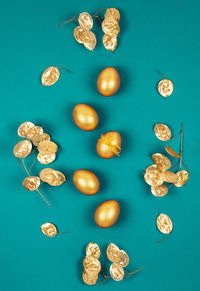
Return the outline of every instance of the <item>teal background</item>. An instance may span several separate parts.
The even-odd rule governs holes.
[[[152,0],[118,1],[49,1],[0,0],[0,50],[1,68],[0,72],[1,102],[0,142],[1,164],[0,226],[1,231],[0,248],[0,290],[7,291],[100,290],[138,290],[143,291],[200,290],[199,263],[200,258],[199,249],[200,236],[199,229],[199,174],[198,170],[199,150],[199,71],[200,61],[199,57],[200,45],[199,1]],[[25,171],[17,163],[12,153],[12,149],[16,142],[17,128],[23,121],[31,121],[43,127],[59,145],[59,155],[51,167],[64,172],[69,180],[60,187],[54,188],[43,184],[41,190],[53,207],[48,207],[36,192],[28,192],[22,188],[22,181],[26,176]],[[154,137],[153,128],[154,123],[166,123],[171,127],[174,135],[179,131],[181,120],[184,125],[184,157],[191,171],[190,179],[184,188],[171,188],[167,196],[159,199],[151,195],[150,188],[145,183],[142,175],[146,166],[151,164],[150,154],[164,151],[165,144]],[[90,240],[99,244],[102,251],[101,261],[107,272],[109,267],[105,254],[106,245],[111,241],[127,251],[131,260],[128,269],[133,270],[145,266],[144,270],[127,280],[120,282],[108,281],[103,285],[90,287],[83,284],[81,277],[85,246]],[[119,43],[118,49],[113,53],[106,51],[101,43],[102,33],[99,23],[95,21],[93,30],[96,34],[98,43],[93,53],[74,41],[72,36],[75,23],[69,23],[61,28],[56,28],[60,23],[85,10],[92,14],[101,8],[113,6],[119,8],[121,15]],[[96,153],[95,146],[100,134],[110,130],[120,131],[123,140],[121,157],[103,161]],[[109,229],[99,229],[94,222],[93,215],[96,208],[100,203],[109,199],[117,199],[121,206],[121,215],[116,225]],[[100,120],[99,128],[92,132],[85,132],[76,127],[72,119],[72,110],[76,103],[86,102],[97,110]],[[119,70],[121,77],[121,87],[119,92],[111,98],[102,97],[96,90],[96,80],[100,71],[107,66],[114,66]],[[89,197],[78,192],[72,184],[73,171],[82,168],[90,169],[97,174],[101,182],[101,191],[96,195]],[[66,67],[71,73],[62,70],[60,79],[53,87],[43,87],[40,82],[41,72],[50,65]],[[155,243],[164,237],[158,231],[155,224],[156,216],[161,212],[168,214],[174,223],[174,230],[167,240],[159,244]],[[156,85],[161,78],[156,70],[161,71],[165,76],[173,81],[175,89],[172,96],[164,100],[157,92]],[[40,225],[46,222],[51,222],[57,225],[60,232],[71,231],[71,233],[51,238],[45,237],[40,230]],[[36,163],[31,173],[36,175],[43,166]],[[168,144],[179,150],[179,137]],[[26,161],[30,166],[32,157]]]

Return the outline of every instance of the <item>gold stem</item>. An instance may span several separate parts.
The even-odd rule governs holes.
[[[47,204],[48,206],[52,206],[50,204],[42,194],[39,190],[40,189],[36,189],[36,190],[44,200]]]
[[[71,231],[67,232],[58,232],[58,234],[64,234],[71,233]]]
[[[182,158],[183,154],[183,123],[181,123],[181,135],[180,150],[180,169],[181,171],[183,156]]]
[[[129,276],[134,274],[138,272],[143,269],[145,268],[143,267],[141,268],[129,273],[126,273],[125,276]]]
[[[168,238],[169,234],[167,234],[164,238],[156,242],[157,243],[161,243],[161,242],[166,240]]]
[[[180,135],[181,131],[179,131],[175,136],[170,139],[170,141],[174,139],[178,136]]]
[[[58,28],[67,23],[73,21],[78,20],[78,18],[71,18],[71,19],[59,25],[58,24]]]
[[[22,158],[22,160],[23,166],[29,177],[30,177],[30,174],[26,167],[24,160],[24,158]]]
[[[35,163],[37,159],[37,157],[36,157],[30,167],[29,168],[29,172]]]
[[[103,9],[99,9],[99,10],[95,12],[94,16],[101,11],[106,9],[108,8],[101,8]]]

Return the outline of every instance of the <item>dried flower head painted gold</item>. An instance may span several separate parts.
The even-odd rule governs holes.
[[[44,133],[43,128],[39,126],[37,126],[31,122],[23,122],[19,127],[17,132],[19,136],[23,138],[28,138],[21,141],[16,144],[13,150],[14,155],[19,163],[23,166],[25,170],[28,175],[23,181],[23,186],[26,190],[31,191],[37,191],[49,206],[50,206],[49,202],[46,200],[40,191],[39,188],[41,184],[41,180],[47,183],[52,186],[58,186],[62,184],[67,180],[64,174],[58,171],[49,168],[43,169],[40,173],[40,177],[36,176],[30,176],[30,170],[34,164],[37,159],[41,164],[50,164],[55,160],[58,147],[54,142],[50,140],[50,136],[46,133]],[[26,167],[24,159],[34,153],[36,151],[38,151],[37,157],[33,162],[29,169]],[[21,162],[18,160],[21,159]]]
[[[119,23],[120,19],[120,15],[119,11],[115,8],[108,8],[106,11],[103,22],[102,23],[102,29],[105,34],[104,33],[103,40],[103,44],[106,49],[110,51],[114,51],[116,49],[117,45],[117,36],[119,35],[120,31]]]

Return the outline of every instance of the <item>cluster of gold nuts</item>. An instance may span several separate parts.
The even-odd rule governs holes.
[[[160,153],[156,153],[151,156],[152,160],[155,163],[146,168],[146,171],[144,175],[144,179],[151,187],[151,191],[154,196],[159,197],[165,196],[168,192],[168,187],[163,183],[169,183],[177,187],[182,187],[187,182],[189,175],[189,171],[184,170],[181,168],[183,163],[187,169],[187,167],[183,160],[182,144],[183,134],[183,127],[181,130],[181,145],[179,154],[173,150],[169,145],[165,147],[166,152],[171,156],[179,160],[177,164],[173,169],[169,170],[172,166],[170,159],[164,155]],[[154,132],[157,138],[163,141],[169,141],[171,138],[171,131],[167,125],[163,124],[156,124],[154,128]],[[173,172],[172,170],[177,168],[179,165],[179,171]]]
[[[24,122],[19,126],[18,131],[18,137],[26,138],[16,144],[13,150],[14,155],[17,159],[22,159],[22,163],[19,162],[25,169],[28,175],[28,177],[23,180],[23,186],[26,190],[31,191],[38,191],[40,195],[44,198],[47,203],[50,204],[46,200],[42,195],[38,189],[42,181],[47,183],[52,186],[58,186],[66,181],[65,175],[60,172],[50,168],[46,168],[40,171],[39,176],[31,176],[25,164],[24,159],[30,155],[35,145],[34,151],[38,149],[37,159],[40,163],[46,165],[51,163],[55,160],[58,147],[54,142],[50,140],[49,134],[45,133],[42,127],[38,126],[31,122]]]
[[[115,8],[110,8],[108,9],[107,9],[105,14],[104,19],[102,23],[102,29],[104,33],[103,40],[103,44],[106,49],[110,51],[114,51],[116,49],[117,45],[117,36],[119,35],[120,31],[119,23],[120,19],[120,12]]]
[[[116,281],[120,281],[124,279],[124,277],[128,277],[127,278],[141,269],[138,270],[130,273],[125,273],[124,269],[129,263],[129,257],[127,253],[123,250],[120,250],[116,244],[110,243],[108,246],[106,251],[107,257],[112,263],[109,269],[110,275],[110,276],[105,275],[102,270],[102,272],[103,276],[107,279],[111,278]],[[88,285],[94,285],[97,283],[99,274],[101,270],[101,264],[99,260],[100,254],[101,254],[99,246],[95,243],[91,242],[87,245],[86,250],[86,256],[83,261],[83,266],[84,268],[82,276],[84,283]]]

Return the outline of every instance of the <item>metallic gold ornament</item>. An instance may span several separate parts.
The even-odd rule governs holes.
[[[119,264],[120,262],[120,264],[123,268],[127,266],[128,265],[130,260],[128,254],[123,250],[121,250],[121,258]]]
[[[106,11],[105,16],[103,17],[107,18],[111,18],[109,17],[114,18],[118,23],[120,20],[120,12],[115,8],[108,8]]]
[[[124,276],[124,270],[121,264],[119,263],[112,263],[110,267],[110,274],[112,278],[116,281],[120,281],[123,280]]]
[[[116,131],[109,131],[101,136],[97,143],[96,148],[98,155],[103,158],[108,159],[114,157],[115,155],[119,156],[121,149],[121,138],[120,134]]]
[[[165,79],[161,80],[158,84],[158,91],[160,94],[161,95],[164,97],[166,97],[170,96],[173,92],[173,85],[172,81],[171,81],[167,79]]]
[[[181,170],[176,173],[177,179],[176,183],[174,183],[174,186],[179,187],[181,187],[185,185],[188,180],[189,176],[189,173],[188,172],[184,170]]]
[[[46,133],[42,133],[42,134],[37,136],[32,139],[33,144],[36,146],[38,146],[40,142],[48,140],[50,140],[50,135]]]
[[[53,154],[51,153],[56,153],[58,149],[58,146],[53,142],[49,140],[45,140],[41,142],[40,142],[37,148],[40,154],[44,155]]]
[[[85,29],[83,27],[79,26],[78,26],[74,29],[73,33],[75,40],[79,43],[83,44],[84,40],[83,42],[83,32],[85,32]]]
[[[157,169],[151,169],[153,170],[148,170],[144,175],[144,179],[148,185],[149,184],[151,186],[159,186],[163,184],[163,179],[162,179],[160,171]]]
[[[100,94],[107,97],[110,96],[114,95],[119,89],[120,85],[120,76],[118,72],[115,68],[111,67],[106,67],[99,75],[97,81],[97,88]]]
[[[159,231],[165,234],[169,234],[172,230],[173,229],[173,225],[171,220],[169,216],[165,214],[160,213],[162,214],[159,214],[156,221],[157,227]]]
[[[55,159],[56,158],[56,154],[55,153],[44,155],[40,153],[38,153],[37,158],[38,161],[42,164],[48,164],[52,163]]]
[[[99,205],[96,210],[94,216],[95,221],[98,226],[104,228],[108,228],[114,225],[117,221],[119,217],[120,212],[120,208],[119,203],[115,200],[108,200]]]
[[[99,122],[99,118],[97,113],[92,107],[87,104],[78,104],[74,107],[73,112],[73,119],[75,123],[80,129],[88,131],[94,130],[97,126]]]
[[[104,33],[111,36],[112,37],[117,37],[120,32],[120,28],[118,23],[114,18],[110,17],[109,18],[105,18],[102,23],[102,29]]]
[[[27,132],[31,127],[36,126],[31,122],[25,122],[21,124],[18,129],[18,135],[23,138],[26,138],[27,136]]]
[[[58,234],[57,229],[55,225],[51,223],[46,223],[42,225],[41,228],[42,231],[44,235],[50,237],[54,237]]]
[[[83,271],[82,278],[85,284],[90,285],[95,285],[98,279],[98,273],[92,275],[88,273],[84,270]]]
[[[83,266],[86,272],[92,276],[99,273],[101,269],[101,264],[99,260],[91,256],[86,256],[83,261]]]
[[[28,139],[32,140],[39,136],[43,134],[43,128],[39,126],[34,126],[30,128],[29,129],[27,132],[27,137]]]
[[[41,79],[42,85],[45,86],[51,86],[57,82],[60,76],[60,72],[58,68],[53,66],[49,66],[51,67],[46,68],[43,73]]]
[[[156,153],[151,156],[151,157],[154,162],[157,166],[159,170],[168,170],[171,166],[171,162],[167,157],[160,153]]]
[[[174,173],[170,171],[163,171],[161,174],[161,176],[163,180],[164,181],[168,183],[173,183],[174,185],[177,181],[177,175]]]
[[[97,259],[99,258],[101,253],[100,250],[99,246],[95,243],[92,242],[88,244],[86,248],[86,256],[91,256]]]
[[[40,172],[40,179],[45,182],[52,186],[59,186],[65,182],[66,180],[66,178],[64,174],[58,171],[54,170],[50,168],[46,168],[41,171]]]
[[[100,183],[96,175],[92,172],[88,170],[83,169],[75,171],[73,178],[73,180],[74,184],[78,191],[79,191],[84,194],[88,195],[92,195],[98,192],[100,187]]]
[[[176,152],[169,146],[166,146],[165,149],[169,155],[174,156],[172,157],[180,158],[180,155]]]
[[[78,19],[79,25],[86,30],[91,30],[93,26],[93,20],[90,14],[86,12],[82,12],[79,16]]]
[[[13,150],[13,152],[15,156],[15,157],[20,158],[25,158],[31,153],[32,149],[32,143],[28,140],[23,140],[19,142],[15,145],[15,146]]]
[[[96,42],[97,42],[95,34],[91,31],[86,30],[88,31],[83,32],[82,37],[83,35],[83,43],[85,47],[89,50],[94,50],[95,46],[96,46]]]
[[[110,51],[114,51],[116,49],[117,45],[117,39],[116,37],[112,37],[106,34],[104,34],[103,39],[102,39],[104,47],[108,50]]]
[[[119,263],[121,261],[122,257],[122,253],[120,249],[119,250],[118,246],[113,243],[110,243],[107,248],[106,253],[108,258],[111,262],[115,262]]]
[[[40,185],[40,178],[36,176],[30,176],[26,178],[23,181],[23,186],[26,190],[31,191],[35,191]]]
[[[157,138],[161,140],[162,141],[167,141],[171,139],[171,131],[167,125],[163,124],[156,124],[154,128],[154,132]]]
[[[168,187],[164,185],[159,185],[161,186],[152,186],[151,189],[152,194],[157,197],[161,197],[165,196],[168,192]]]

